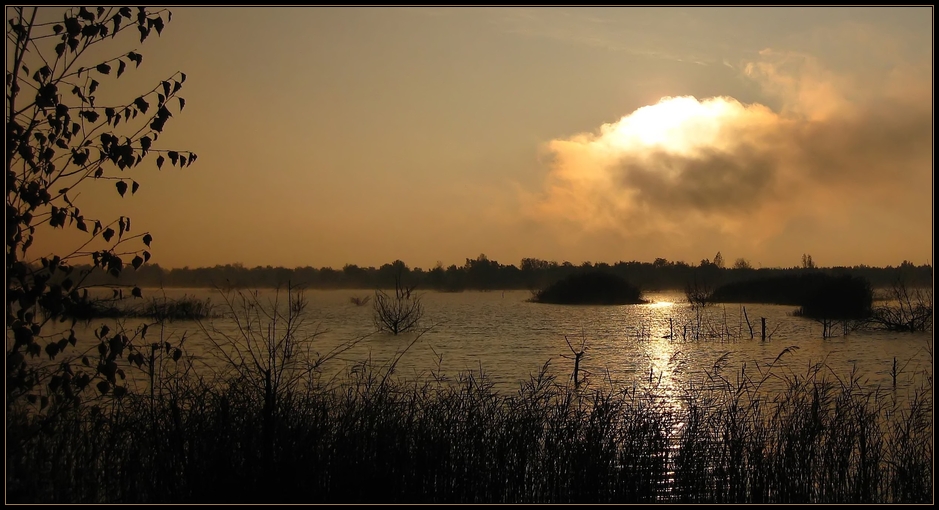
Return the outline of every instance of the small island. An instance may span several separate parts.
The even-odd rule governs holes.
[[[845,274],[829,274],[822,272],[812,272],[799,275],[788,275],[756,279],[732,283],[720,286],[706,299],[710,302],[737,302],[766,303],[799,306],[794,315],[810,318],[839,320],[852,319],[866,319],[872,315],[873,287],[866,278]]]
[[[620,276],[605,272],[583,272],[568,276],[541,290],[534,292],[530,301],[540,303],[574,305],[609,305],[642,304],[647,303],[642,297],[639,289]]]

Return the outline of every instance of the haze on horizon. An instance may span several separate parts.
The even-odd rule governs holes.
[[[376,266],[399,259],[413,267],[458,264],[481,253],[508,265],[529,257],[576,263],[666,259],[694,264],[720,251],[728,264],[743,257],[755,267],[792,267],[808,252],[819,266],[933,264],[933,6],[916,7],[576,8],[177,7],[162,34],[139,46],[144,64],[120,80],[104,80],[101,88],[138,93],[178,70],[186,73],[185,110],[168,122],[159,147],[197,152],[199,161],[186,169],[135,169],[140,189],[133,197],[119,198],[111,186],[89,183],[78,201],[87,216],[131,216],[135,230],[153,234],[152,261],[166,268],[241,263],[247,266]],[[37,237],[31,256],[76,247],[76,232]]]

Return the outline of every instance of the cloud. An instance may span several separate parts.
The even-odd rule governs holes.
[[[932,184],[932,87],[930,66],[878,61],[852,72],[834,71],[817,58],[804,53],[764,50],[758,59],[743,66],[747,77],[759,83],[766,95],[776,98],[781,106],[774,110],[760,104],[744,104],[730,97],[667,97],[591,132],[549,142],[544,149],[550,157],[543,189],[521,192],[522,212],[528,219],[552,226],[557,235],[657,242],[665,249],[721,240],[755,256],[778,236],[798,230],[798,223],[813,222],[813,231],[837,232],[846,237],[872,234],[851,218],[867,217],[879,210],[895,215],[898,207],[908,212],[910,222],[923,221],[915,211],[929,211],[931,196],[921,191]]]

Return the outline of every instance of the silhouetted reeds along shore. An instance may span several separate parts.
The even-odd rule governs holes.
[[[87,297],[72,301],[62,314],[65,318],[83,321],[105,318],[123,318],[140,317],[151,318],[159,321],[190,320],[206,319],[212,317],[214,313],[211,298],[200,299],[193,296],[183,296],[175,299],[165,298],[152,298],[146,299],[141,302],[132,298],[91,298]]]
[[[615,389],[598,385],[581,385],[579,389],[549,377],[547,367],[510,394],[496,392],[484,373],[467,373],[452,381],[434,378],[418,383],[397,379],[389,369],[357,364],[340,381],[295,380],[272,396],[242,377],[215,382],[182,364],[152,395],[128,393],[122,399],[98,398],[80,406],[53,403],[36,413],[15,405],[7,414],[7,503],[637,503],[646,502],[725,503],[930,503],[933,499],[932,373],[920,377],[920,390],[909,397],[864,387],[862,374],[834,374],[821,364],[797,374],[783,367],[727,372],[717,362],[713,371],[669,401],[656,386]],[[785,391],[769,393],[763,383],[774,376],[785,381]]]

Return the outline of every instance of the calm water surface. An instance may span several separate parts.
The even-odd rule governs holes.
[[[651,304],[616,306],[566,306],[528,303],[529,291],[439,293],[422,292],[425,311],[421,333],[392,334],[375,332],[372,303],[356,307],[349,298],[373,295],[369,290],[307,290],[303,295],[309,302],[299,336],[310,339],[311,351],[323,354],[357,339],[358,343],[323,366],[325,374],[338,374],[353,364],[369,360],[374,367],[386,367],[396,358],[395,375],[409,379],[424,379],[435,376],[455,379],[463,372],[484,373],[499,390],[514,391],[548,362],[548,372],[564,382],[570,379],[574,365],[568,341],[576,349],[586,348],[580,367],[589,373],[589,384],[618,387],[652,384],[660,392],[675,393],[693,382],[706,381],[720,359],[718,372],[732,381],[741,374],[757,379],[768,370],[780,376],[806,375],[811,366],[822,363],[824,373],[844,379],[855,370],[863,384],[906,394],[922,386],[925,375],[932,376],[932,333],[896,333],[861,330],[823,340],[821,323],[792,316],[793,306],[717,304],[698,311],[690,306],[681,292],[645,293]],[[212,342],[245,341],[231,317],[219,317],[202,322],[177,321],[149,331],[147,341],[164,338],[174,343],[184,336],[186,356],[201,370],[217,370],[225,365]],[[148,289],[143,295],[148,299],[162,296],[210,298],[217,312],[229,312],[219,291],[212,289]],[[263,290],[257,294],[263,304],[277,297],[285,304],[286,291]],[[93,342],[92,330],[107,321],[95,321],[80,332]],[[767,380],[763,389],[780,389],[783,383],[776,377]],[[768,340],[761,341],[761,317],[766,319]],[[892,373],[896,357],[899,373],[894,390]],[[267,334],[267,322],[254,330],[259,337]],[[130,330],[140,321],[127,320],[122,325]],[[201,326],[216,332],[207,336]],[[752,339],[746,318],[754,328]]]

